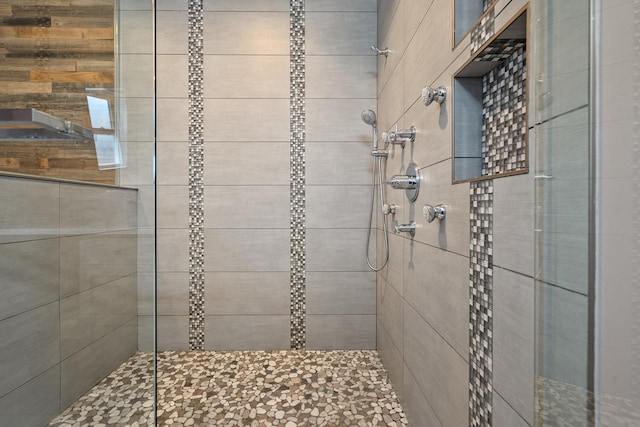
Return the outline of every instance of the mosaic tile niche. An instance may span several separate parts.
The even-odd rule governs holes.
[[[306,117],[305,112],[305,6],[304,0],[291,0],[290,5],[290,158],[290,314],[291,348],[299,350],[306,348],[306,218],[305,141],[306,137],[305,130]]]

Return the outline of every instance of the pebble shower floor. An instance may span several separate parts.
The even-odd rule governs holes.
[[[173,352],[158,352],[158,425],[197,426],[407,426],[407,421],[376,351],[239,351],[227,352],[195,351]],[[51,426],[153,426],[152,354],[148,353],[137,353],[50,423]]]

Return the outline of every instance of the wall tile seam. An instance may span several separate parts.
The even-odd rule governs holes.
[[[441,417],[435,409],[433,405],[430,401],[425,392],[422,385],[417,381],[417,377],[418,378],[412,370],[412,369],[406,361],[403,353],[403,361],[404,367],[410,374],[413,378],[415,382],[418,386],[420,392],[429,406],[432,412],[442,427],[448,424],[442,422]],[[404,379],[404,373],[403,375],[403,381]]]
[[[494,392],[499,395],[499,396],[515,414],[517,414],[521,421],[525,424],[530,427],[533,427],[526,420],[511,404],[508,399],[504,397],[502,393],[496,388],[494,388]],[[535,403],[531,401],[532,405]]]
[[[403,294],[403,301],[408,305],[417,313],[421,320],[425,322],[440,338],[455,354],[459,356],[461,360],[468,364],[469,364],[469,360],[459,353],[459,352],[440,332],[432,323],[425,319],[415,306],[409,301],[405,299]]]

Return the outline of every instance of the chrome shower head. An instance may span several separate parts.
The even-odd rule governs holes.
[[[367,109],[366,109],[362,111],[361,116],[363,122],[374,127],[375,129],[377,122],[376,114],[373,110]]]

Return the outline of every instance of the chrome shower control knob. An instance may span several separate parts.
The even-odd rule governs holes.
[[[401,233],[407,233],[413,236],[415,235],[416,227],[416,226],[415,222],[412,222],[408,224],[395,224],[394,226],[394,230],[396,234]]]
[[[429,106],[434,100],[440,105],[445,100],[447,92],[446,88],[442,86],[437,88],[438,89],[433,89],[429,86],[425,86],[422,90],[422,96],[423,102],[425,106]]]
[[[384,204],[382,208],[382,212],[385,216],[391,214],[395,214],[396,212],[397,206],[394,204]]]
[[[435,206],[428,205],[424,205],[423,209],[423,213],[428,223],[430,223],[436,219],[443,220],[446,215],[446,208],[444,204],[440,204]]]

